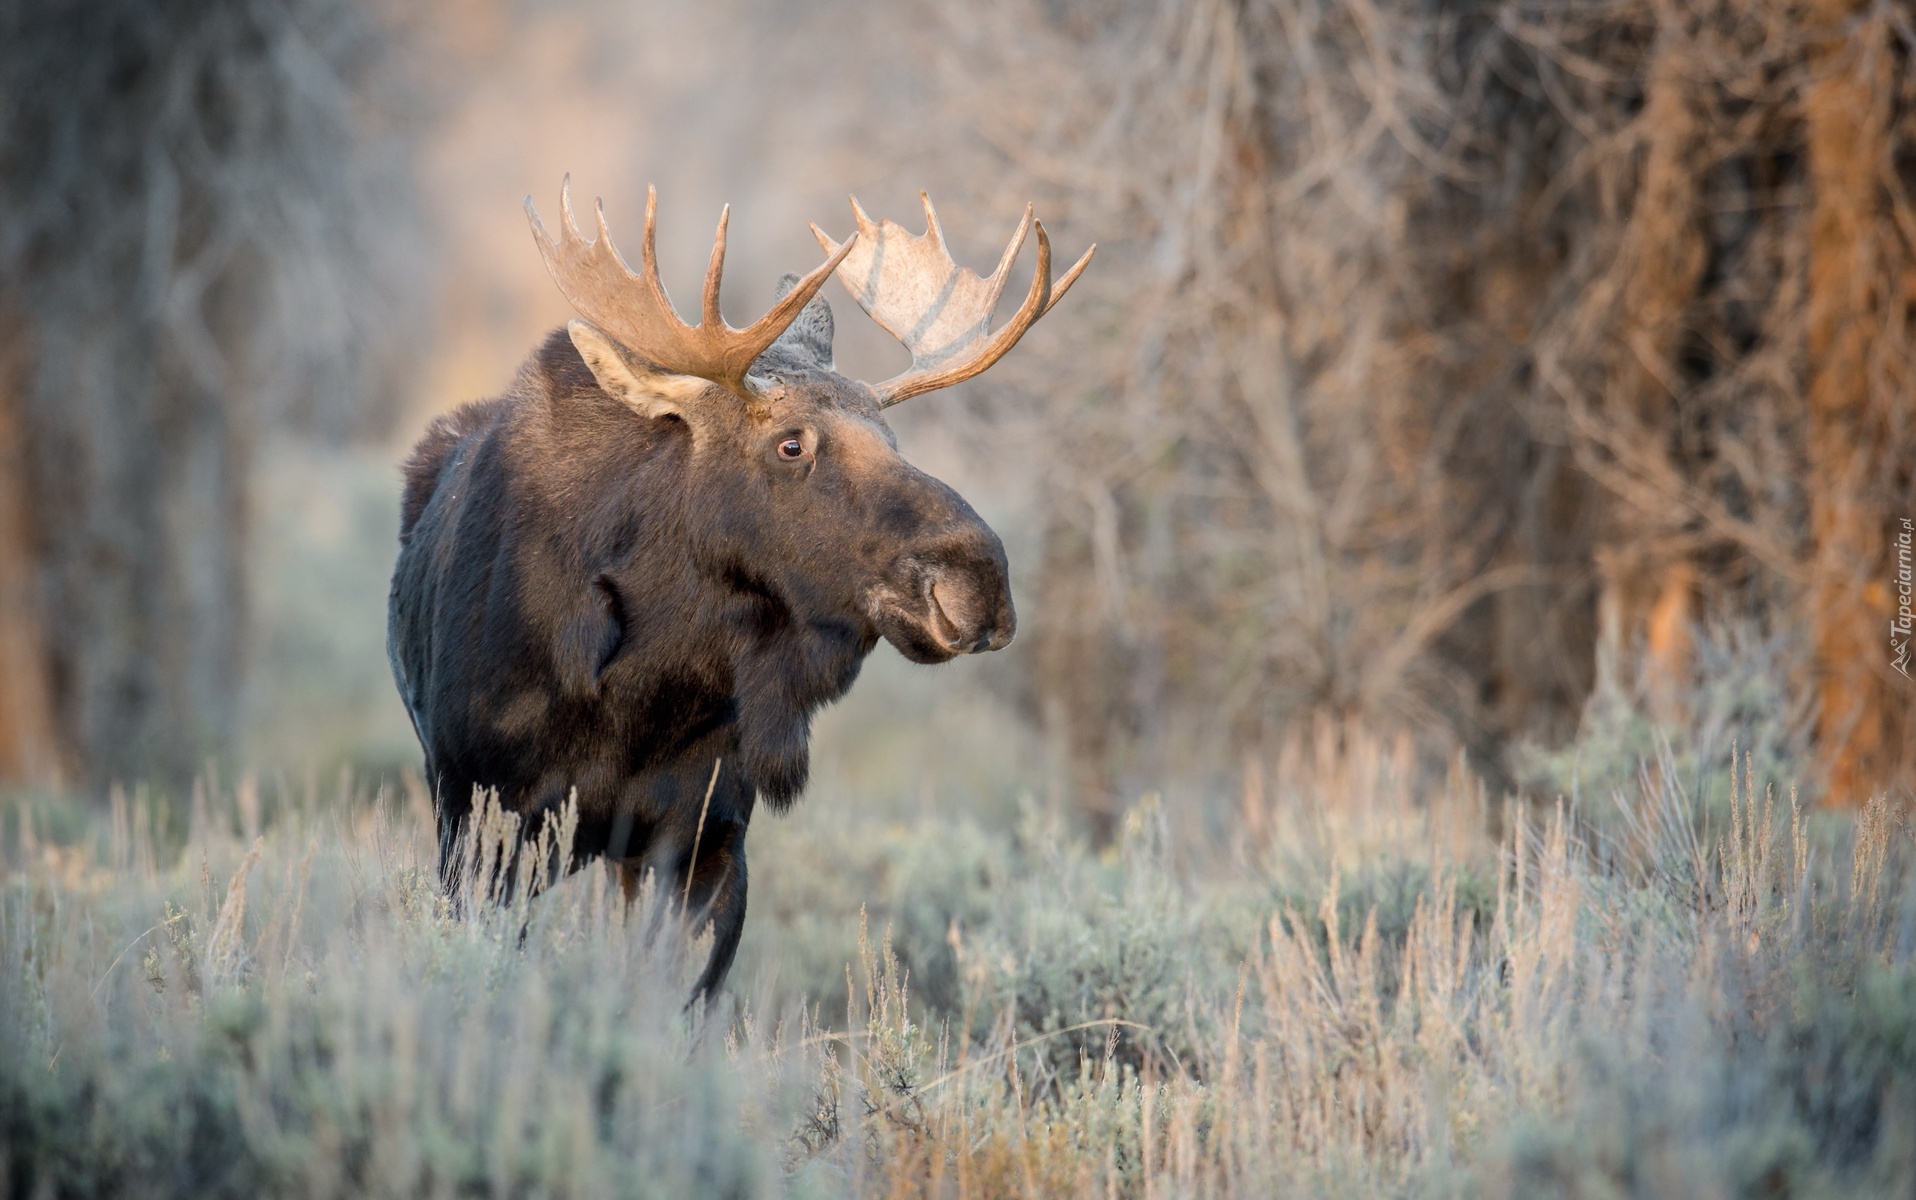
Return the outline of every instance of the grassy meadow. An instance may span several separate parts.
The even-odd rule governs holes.
[[[604,872],[588,869],[537,895],[440,897],[427,799],[417,785],[207,780],[179,806],[122,796],[102,812],[26,797],[5,812],[0,905],[0,1178],[11,1196],[1888,1196],[1916,1189],[1916,905],[1911,825],[1881,802],[1853,815],[1807,810],[1783,779],[1659,750],[1608,796],[1497,802],[1459,761],[1446,773],[1417,772],[1409,747],[1325,725],[1247,775],[1238,796],[1144,796],[1128,810],[1119,846],[1095,855],[1032,797],[923,796],[887,812],[834,804],[829,779],[790,818],[757,823],[749,938],[726,998],[701,1014],[680,1009],[703,944],[680,942],[668,887],[627,907]],[[468,853],[492,855],[512,839],[508,820],[476,830]]]
[[[1895,679],[1916,498],[1916,5],[1907,2],[986,0],[895,5],[754,0],[95,0],[0,5],[0,869],[0,1197],[1626,1197],[1916,1197],[1916,691]],[[524,355],[575,314],[528,244],[520,197],[551,210],[568,176],[636,249],[656,183],[663,275],[684,302],[711,250],[706,220],[733,204],[726,319],[749,325],[783,271],[821,261],[807,227],[850,230],[846,194],[915,230],[921,189],[937,198],[957,261],[987,266],[1027,203],[1067,261],[1101,247],[1067,301],[984,378],[888,412],[908,458],[964,495],[1004,538],[1022,629],[1007,651],[919,669],[884,647],[817,726],[809,794],[751,829],[750,913],[728,991],[694,1012],[683,1005],[707,945],[668,879],[629,903],[601,868],[504,895],[441,895],[432,812],[384,649],[403,457],[431,415],[504,388]],[[836,359],[849,377],[887,379],[906,352],[835,283]],[[519,843],[495,813],[461,852],[494,863]]]

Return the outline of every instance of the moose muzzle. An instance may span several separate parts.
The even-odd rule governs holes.
[[[935,636],[951,655],[997,650],[1009,644],[1015,631],[1015,615],[1007,586],[1002,578],[989,581],[981,580],[977,573],[944,572],[933,575],[927,588],[929,623]]]
[[[898,563],[891,584],[875,590],[873,596],[874,620],[882,636],[910,660],[922,663],[941,663],[959,655],[1001,649],[1013,639],[1016,623],[1003,547],[994,533],[980,522],[964,536],[944,539],[934,547],[918,551]]]

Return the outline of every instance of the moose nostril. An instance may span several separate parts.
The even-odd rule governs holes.
[[[946,607],[952,600],[950,584],[946,584],[944,596],[940,594],[940,580],[934,579],[926,590],[929,601],[929,616],[936,635],[947,647],[960,648],[962,635],[958,622],[962,617],[962,611],[954,612]]]

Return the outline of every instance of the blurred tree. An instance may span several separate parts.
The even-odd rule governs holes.
[[[244,662],[249,457],[264,430],[289,427],[333,438],[364,431],[389,411],[379,392],[400,368],[409,312],[401,288],[419,268],[407,150],[412,107],[397,85],[384,28],[358,0],[41,0],[0,6],[0,292],[0,764],[0,778],[96,782],[139,775],[178,781],[228,745]]]
[[[1890,771],[1908,771],[1916,754],[1916,727],[1908,690],[1897,695],[1885,636],[1894,614],[1890,528],[1895,517],[1911,518],[1916,377],[1912,377],[1912,304],[1916,304],[1916,213],[1907,191],[1913,181],[1910,94],[1911,44],[1895,38],[1891,9],[1850,0],[1823,0],[1810,6],[1808,37],[1811,75],[1804,96],[1806,156],[1810,187],[1807,337],[1810,368],[1807,423],[1812,545],[1805,609],[1815,641],[1818,733],[1828,763],[1832,796],[1861,805]],[[1902,12],[1905,39],[1910,13]]]
[[[1916,284],[1916,27],[1905,6],[1834,0],[1788,7],[1738,0],[1496,0],[1435,6],[1418,0],[990,0],[962,13],[927,5],[920,53],[939,65],[940,154],[969,146],[984,187],[1037,192],[1040,210],[1102,243],[1098,263],[1074,296],[1080,316],[1053,329],[991,386],[1044,393],[997,406],[1007,456],[1039,446],[1048,539],[1031,629],[1033,707],[1065,745],[1091,827],[1108,831],[1116,805],[1172,764],[1235,763],[1317,712],[1410,728],[1470,750],[1495,781],[1513,744],[1564,740],[1601,696],[1678,727],[1699,688],[1695,628],[1724,619],[1785,631],[1831,800],[1850,804],[1916,771],[1910,686],[1889,668],[1890,527],[1916,509],[1910,327]]]

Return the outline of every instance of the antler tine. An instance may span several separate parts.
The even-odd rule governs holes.
[[[879,223],[873,221],[858,202],[855,196],[848,196],[849,203],[853,211],[858,228],[857,232],[872,237],[876,237],[880,231]],[[821,236],[814,222],[812,226],[815,235]]]
[[[983,280],[951,259],[928,194],[921,192],[928,227],[923,235],[912,235],[890,220],[874,225],[853,197],[862,245],[839,269],[839,275],[861,307],[913,354],[909,370],[873,388],[884,408],[919,394],[954,384],[979,374],[1001,358],[1071,288],[1097,249],[1092,245],[1054,288],[1051,277],[1052,252],[1049,237],[1029,204],[993,275]],[[990,318],[1028,231],[1035,226],[1038,238],[1038,260],[1029,292],[1010,322],[992,334]],[[824,250],[840,254],[846,250],[813,224],[813,233]]]
[[[719,305],[720,286],[726,249],[729,209],[729,203],[723,207],[714,236],[714,243],[704,282],[701,312],[701,324],[718,329],[723,323]]]
[[[648,183],[648,192],[642,244],[642,278],[646,288],[669,309],[671,305],[658,269],[656,253],[656,187]],[[603,202],[598,205],[600,216],[600,235],[608,246],[612,245],[610,232],[605,226],[603,216]]]
[[[991,303],[994,308],[1009,277],[1009,272],[1021,248],[1034,220],[1034,205],[1028,203],[1019,224],[1005,250],[998,266],[989,280],[992,286],[990,292]]]
[[[570,242],[583,241],[578,229],[570,195],[570,177],[569,172],[562,178],[561,203],[562,235]],[[542,224],[539,231],[544,232]],[[530,204],[530,195],[526,199]]]
[[[934,207],[931,201],[927,190],[921,190],[921,200],[927,225],[927,236],[931,238],[939,249],[944,250],[946,246]]]
[[[619,254],[607,227],[602,201],[597,207],[597,238],[588,243],[579,232],[571,204],[568,175],[561,189],[561,237],[552,239],[528,195],[525,205],[538,247],[554,280],[580,314],[630,349],[669,371],[719,382],[749,404],[757,404],[757,393],[745,378],[753,363],[789,326],[858,241],[856,234],[801,280],[768,313],[743,331],[724,322],[718,303],[729,220],[729,204],[720,217],[704,284],[699,325],[687,325],[673,306],[659,275],[656,251],[656,188],[648,188],[641,273],[633,273]]]
[[[1089,264],[1097,246],[1093,243],[1068,271],[1062,279],[1052,286],[1049,298],[1043,313],[1048,313],[1064,296]],[[1041,221],[1038,225],[1041,238],[1044,236]]]

